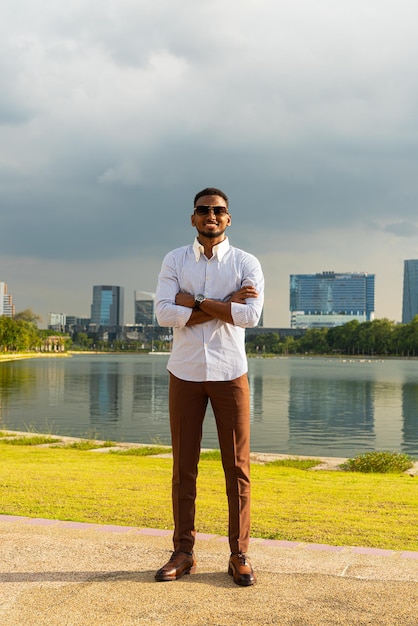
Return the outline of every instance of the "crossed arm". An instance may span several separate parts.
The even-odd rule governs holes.
[[[231,302],[246,304],[246,298],[258,298],[258,293],[254,286],[242,286],[239,290],[232,293],[228,300],[224,302],[208,299],[203,302],[197,310],[195,307],[195,300],[193,295],[182,292],[178,292],[175,299],[175,304],[193,309],[192,314],[185,326],[190,326],[208,321],[212,319],[218,319],[224,322],[234,324],[231,312]]]

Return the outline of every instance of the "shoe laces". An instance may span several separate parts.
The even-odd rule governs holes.
[[[242,553],[237,553],[237,554],[233,556],[236,556],[238,560],[241,565],[246,565],[247,563],[247,558],[246,554]]]

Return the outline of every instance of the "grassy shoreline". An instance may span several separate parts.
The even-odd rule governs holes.
[[[361,362],[394,360],[405,361],[418,361],[418,356],[374,355],[356,355],[334,354],[294,354],[288,355],[268,353],[264,354],[259,354],[247,353],[248,359],[301,359],[305,360],[314,359],[331,359],[349,361],[357,361]],[[103,351],[69,350],[61,353],[55,352],[38,352],[10,353],[6,352],[0,353],[0,363],[24,359],[43,358],[71,357],[76,355],[87,356],[115,355],[120,356],[141,356],[151,354],[147,351]],[[169,356],[170,352],[162,352],[158,355],[165,355]]]
[[[71,354],[67,352],[34,352],[12,353],[4,352],[0,354],[0,363],[26,359],[39,358],[65,358],[71,356]]]
[[[39,445],[9,445],[2,436],[0,442],[0,514],[166,529],[171,529],[171,458],[153,456],[148,445],[147,456],[137,456],[124,449],[112,452],[112,447],[92,449],[72,446],[69,437],[57,444]],[[289,465],[276,462],[252,463],[252,536],[302,542],[352,546],[356,545],[397,550],[418,550],[418,538],[416,532],[416,512],[418,508],[418,478],[405,474],[360,474],[352,472],[312,471],[296,461]],[[227,536],[227,510],[223,472],[219,455],[203,455],[199,468],[196,524],[198,532]]]

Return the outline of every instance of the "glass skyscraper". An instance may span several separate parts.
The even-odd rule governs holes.
[[[375,275],[361,272],[357,273],[345,273],[323,272],[315,274],[290,275],[290,302],[291,324],[292,328],[332,327],[344,324],[354,319],[360,322],[373,320],[375,307]]]
[[[404,263],[403,297],[402,316],[402,323],[405,324],[409,323],[418,313],[418,260],[405,260]]]
[[[91,308],[91,323],[97,327],[104,326],[108,327],[111,326],[115,327],[119,326],[123,326],[124,322],[123,316],[124,308],[124,287],[103,285],[97,285],[93,287],[93,302]]]
[[[155,318],[154,303],[155,293],[142,291],[135,291],[135,324],[139,325],[150,326],[155,325]]]

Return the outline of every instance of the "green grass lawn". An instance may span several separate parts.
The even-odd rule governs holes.
[[[171,459],[125,454],[100,453],[78,448],[62,448],[10,445],[0,441],[0,513],[13,515],[165,529],[172,529],[171,504]],[[352,472],[315,471],[271,464],[254,465],[252,469],[252,536],[306,542],[366,546],[402,550],[418,550],[418,534],[416,528],[418,505],[418,479],[405,474],[363,474]],[[196,527],[198,532],[227,535],[227,507],[222,467],[216,455],[204,455],[199,466]]]

